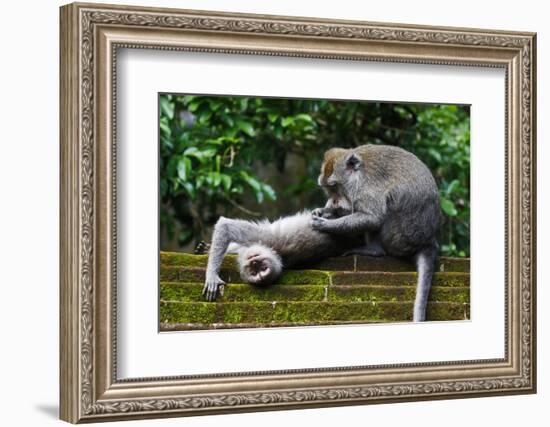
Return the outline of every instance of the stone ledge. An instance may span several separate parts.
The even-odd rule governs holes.
[[[220,275],[226,283],[224,296],[219,296],[216,302],[205,302],[202,293],[208,255],[160,252],[160,310],[161,330],[182,330],[331,325],[400,322],[410,322],[416,289],[417,276],[413,265],[403,260],[389,257],[378,258],[357,256],[333,258],[298,269],[286,269],[276,284],[265,287],[256,287],[242,283],[237,266],[235,255],[225,256]],[[434,277],[428,305],[427,321],[460,320],[468,319],[470,314],[470,288],[469,259],[441,258]]]

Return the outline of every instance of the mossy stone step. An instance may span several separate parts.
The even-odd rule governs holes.
[[[204,283],[206,268],[170,266],[161,266],[160,273],[160,278],[161,282],[185,282],[189,283],[196,282],[200,282]],[[330,284],[330,273],[316,270],[288,270],[283,272],[282,276],[277,280],[277,284],[299,284],[326,285]],[[238,283],[242,281],[238,272],[239,271],[222,268],[219,274],[220,278],[228,283]]]
[[[161,300],[160,319],[161,323],[174,324],[181,324],[183,330],[186,324],[244,324],[258,325],[265,324],[309,324],[326,323],[335,324],[352,321],[358,323],[362,322],[393,321],[411,321],[413,301],[401,302],[374,301],[366,302],[262,302],[251,303],[245,302],[235,302],[231,303],[183,302]],[[461,320],[469,318],[469,304],[449,302],[432,302],[428,304],[427,320]]]
[[[345,272],[310,270],[288,270],[283,273],[274,286],[281,285],[344,285],[415,286],[417,281],[417,274],[413,272]],[[161,267],[160,276],[161,282],[205,283],[205,268],[188,268],[173,266]],[[470,277],[469,273],[452,272],[434,273],[433,286],[449,286],[468,287],[470,283]],[[238,271],[222,269],[219,276],[227,283],[238,283],[242,282]]]
[[[400,272],[415,271],[415,266],[409,261],[392,257],[372,257],[353,255],[351,256],[329,258],[322,261],[303,266],[301,268],[328,271],[387,271]],[[205,268],[208,260],[208,255],[197,255],[185,253],[173,252],[160,252],[160,262],[161,266],[176,266],[190,268]],[[464,258],[440,257],[436,269],[437,271],[446,272],[470,272],[470,259]],[[225,256],[222,268],[237,271],[237,257],[233,254],[229,254]]]
[[[261,288],[243,284],[227,284],[223,296],[218,296],[218,302],[293,301],[326,301],[353,302],[376,301],[414,301],[416,288],[412,286],[394,286],[346,285],[335,286],[313,285],[278,285]],[[203,283],[162,282],[160,286],[160,296],[161,300],[184,302],[203,302],[204,298],[202,294]],[[429,301],[439,301],[469,303],[469,287],[457,287],[435,286],[431,289]]]
[[[308,326],[353,325],[369,323],[367,324],[390,323],[381,319],[380,321],[374,321],[362,322],[352,321],[324,322],[318,321],[309,323],[305,322],[288,322],[266,323],[194,323],[167,323],[169,322],[160,323],[160,331],[165,332],[199,330],[224,329],[262,328],[279,327],[286,327],[299,326],[301,327]]]
[[[416,286],[417,282],[417,274],[412,272],[335,272],[331,274],[331,283],[336,286],[341,285],[379,285],[412,286]],[[459,272],[438,272],[433,275],[432,286],[463,287],[469,287],[470,283],[470,274]]]
[[[241,282],[235,255],[226,255],[219,275],[227,283],[224,296],[219,296],[216,302],[205,302],[202,295],[208,256],[181,253],[161,252],[160,259],[160,312],[161,330],[180,330],[253,327],[293,326],[411,321],[413,304],[416,290],[417,275],[412,264],[403,260],[389,257],[378,258],[358,256],[332,258],[294,270],[286,270],[276,284],[266,287],[255,287]],[[468,259],[440,258],[429,299],[427,320],[461,320],[469,318],[470,280]]]

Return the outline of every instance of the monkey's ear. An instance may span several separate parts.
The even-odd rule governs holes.
[[[354,170],[358,170],[362,162],[361,158],[356,154],[354,153],[347,158],[346,163],[346,168]]]

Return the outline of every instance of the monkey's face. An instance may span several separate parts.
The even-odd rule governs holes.
[[[247,248],[240,254],[239,258],[241,278],[248,283],[255,285],[266,285],[274,282],[280,276],[282,269],[282,264],[279,256],[270,248],[260,245],[254,245]]]
[[[363,162],[361,155],[350,149],[333,148],[327,151],[325,154],[323,163],[321,167],[321,172],[318,178],[318,185],[322,187],[329,197],[336,194],[341,194],[338,188],[347,182],[356,175],[359,175],[363,167]]]
[[[339,211],[338,216],[343,216],[349,214],[352,209],[352,195],[345,189],[349,187],[349,183],[357,179],[361,173],[363,166],[362,159],[353,150],[347,149],[334,148],[325,153],[324,159],[318,179],[318,185],[321,186],[327,196],[331,208]]]

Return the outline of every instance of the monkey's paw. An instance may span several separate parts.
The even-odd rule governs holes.
[[[322,217],[324,213],[324,208],[316,208],[311,211],[312,216],[317,217]]]
[[[224,288],[225,282],[216,275],[214,278],[207,277],[203,288],[202,295],[204,295],[207,301],[213,301],[217,298],[218,291],[220,296],[223,296],[224,292]]]
[[[323,217],[319,216],[312,216],[311,221],[311,225],[314,230],[321,231],[325,231],[329,228],[328,226],[328,222],[329,220]]]
[[[312,209],[311,213],[313,217],[320,217],[328,219],[332,219],[336,217],[333,210],[329,208],[317,208],[313,210]]]

